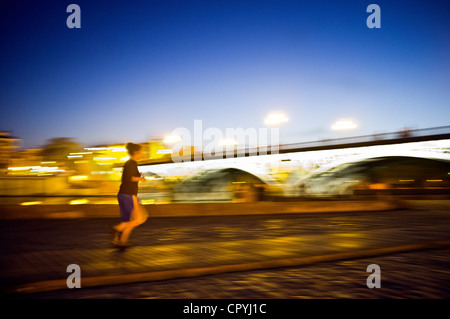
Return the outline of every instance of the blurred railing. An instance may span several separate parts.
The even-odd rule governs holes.
[[[407,129],[400,131],[387,133],[383,133],[367,135],[334,139],[326,139],[322,140],[280,145],[280,152],[293,149],[298,149],[316,147],[334,146],[351,144],[366,143],[370,143],[374,145],[381,144],[385,144],[382,142],[391,141],[397,142],[399,140],[415,140],[418,138],[422,139],[423,138],[431,140],[440,139],[440,137],[447,138],[446,135],[450,135],[450,126],[442,126],[438,127],[412,130]]]
[[[205,156],[204,154],[198,153],[178,158],[179,161],[192,161],[216,159],[253,156],[308,151],[346,148],[381,145],[406,143],[411,142],[427,141],[445,139],[450,139],[450,126],[443,126],[431,128],[411,130],[407,129],[395,132],[366,135],[334,139],[328,139],[280,145],[261,146],[256,148],[239,148],[235,147],[235,149],[227,152],[218,152],[212,156],[211,155]],[[166,159],[162,160],[150,160],[139,163],[141,165],[151,165],[167,163],[173,163],[172,159]]]

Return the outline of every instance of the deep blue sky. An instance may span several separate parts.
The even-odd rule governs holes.
[[[263,118],[272,110],[284,110],[291,120],[282,127],[283,143],[337,137],[340,133],[331,131],[330,126],[335,120],[348,117],[356,120],[360,127],[351,133],[357,135],[385,131],[394,131],[404,127],[422,128],[450,124],[450,7],[447,1],[335,1],[246,1],[242,0],[176,1],[48,1],[36,1],[2,1],[0,5],[0,103],[1,109],[0,130],[12,130],[14,135],[24,138],[24,147],[40,146],[50,137],[73,137],[87,145],[110,142],[145,141],[154,136],[167,134],[177,127],[191,128],[195,119],[203,119],[203,127],[264,127]],[[66,6],[75,2],[81,6],[82,29],[67,29],[66,24]],[[371,2],[381,6],[382,29],[366,28],[366,8]]]

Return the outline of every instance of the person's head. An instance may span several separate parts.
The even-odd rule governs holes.
[[[141,159],[142,156],[141,145],[132,143],[127,143],[126,148],[128,151],[130,158],[136,161],[140,159]]]

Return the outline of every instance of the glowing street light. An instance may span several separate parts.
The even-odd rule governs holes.
[[[336,121],[331,127],[332,130],[349,130],[357,128],[357,124],[355,123],[351,120],[339,120],[341,121]]]
[[[288,121],[289,120],[284,113],[271,113],[265,118],[264,123],[267,125],[275,125],[284,123]]]
[[[219,146],[225,146],[223,147],[229,146],[233,146],[237,145],[237,141],[236,141],[233,139],[224,139],[219,142]]]

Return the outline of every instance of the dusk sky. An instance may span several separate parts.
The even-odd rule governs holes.
[[[391,1],[372,0],[335,1],[243,1],[221,0],[199,1],[90,1],[72,0],[68,1],[2,1],[0,5],[0,103],[1,109],[0,130],[9,130],[23,140],[24,147],[36,147],[53,137],[72,137],[85,145],[131,141],[140,142],[148,141],[152,136],[164,136],[177,127],[192,128],[194,120],[203,119],[203,127],[264,128],[264,117],[272,110],[284,111],[290,120],[282,126],[283,143],[339,137],[341,133],[332,131],[330,125],[342,118],[353,118],[360,126],[350,134],[358,135],[395,131],[405,127],[422,128],[450,125],[450,5],[448,1]],[[381,29],[369,29],[366,25],[366,8],[371,2],[381,6]],[[81,6],[81,29],[68,29],[66,8],[71,2]]]

